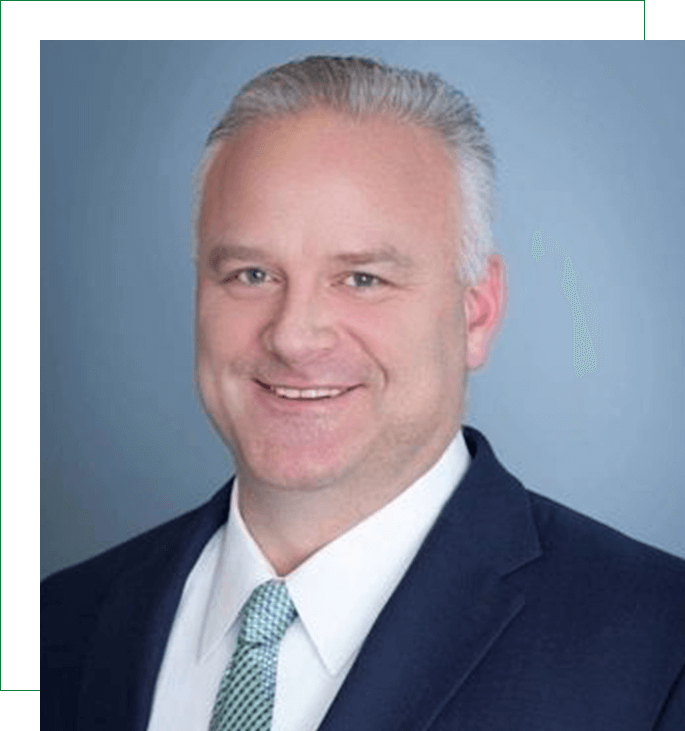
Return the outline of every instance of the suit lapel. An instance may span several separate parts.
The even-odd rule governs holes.
[[[473,459],[469,471],[446,506],[400,585],[377,620],[347,678],[320,727],[320,731],[374,731],[427,728],[446,702],[456,693],[525,604],[525,597],[502,580],[508,573],[541,555],[525,489],[499,465],[484,437],[472,429],[463,430]]]
[[[170,630],[186,579],[207,542],[226,519],[229,503],[230,485],[208,503],[182,519],[166,540],[152,532],[150,539],[132,560],[134,568],[126,571],[115,581],[102,609],[84,673],[79,702],[77,729],[81,731],[122,731],[144,731],[148,723],[156,680]]]

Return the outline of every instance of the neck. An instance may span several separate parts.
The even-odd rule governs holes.
[[[244,488],[241,480],[239,496],[239,507],[244,521],[254,539],[279,576],[288,574],[321,548],[352,528],[374,510],[352,510],[350,504],[339,510],[333,509],[329,501],[321,499],[319,495],[303,492],[271,493],[257,492],[248,487]]]

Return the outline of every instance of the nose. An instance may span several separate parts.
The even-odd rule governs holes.
[[[332,314],[320,289],[315,285],[299,285],[290,283],[284,289],[277,303],[274,313],[263,332],[263,342],[266,348],[281,361],[292,366],[302,366],[314,362],[334,349],[338,341],[338,335],[332,319]]]

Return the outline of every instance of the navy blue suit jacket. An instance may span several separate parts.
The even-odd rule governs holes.
[[[324,731],[677,731],[685,730],[685,562],[632,540],[526,489],[498,463],[485,438],[473,429],[464,428],[473,463],[445,507],[410,568],[379,617],[320,728]],[[41,696],[43,730],[145,731],[148,722],[155,683],[173,618],[187,576],[207,541],[228,516],[230,482],[206,505],[84,563],[48,578],[43,584]]]

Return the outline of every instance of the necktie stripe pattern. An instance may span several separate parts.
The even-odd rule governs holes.
[[[216,699],[209,731],[268,731],[271,726],[274,698],[279,644],[288,627],[296,617],[296,611],[283,582],[269,581],[257,587],[243,607],[240,632],[234,653],[222,680]]]

